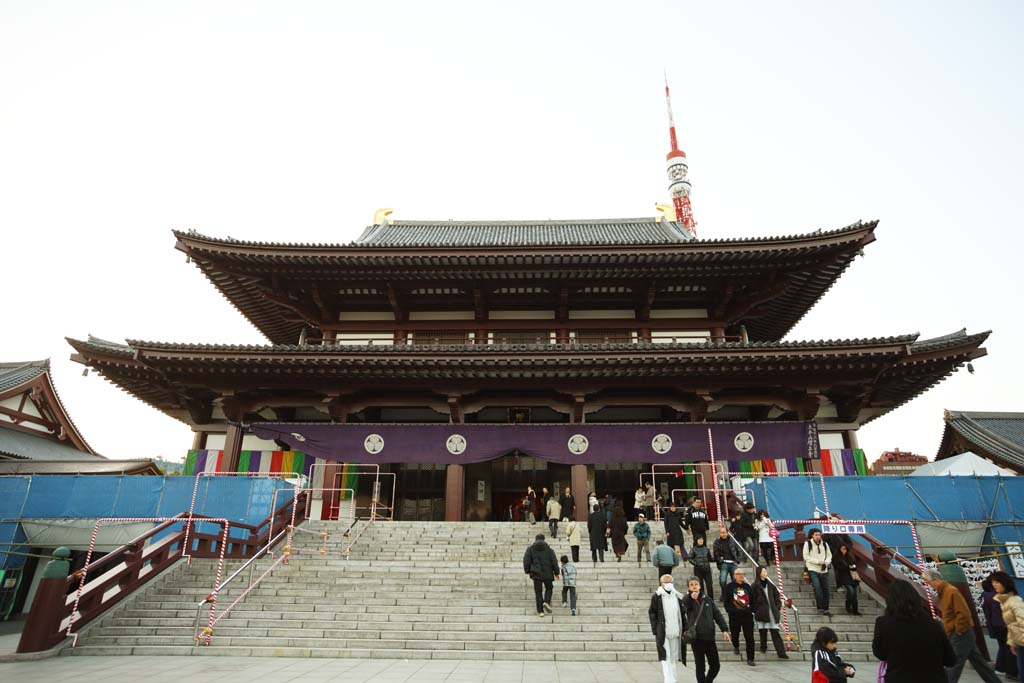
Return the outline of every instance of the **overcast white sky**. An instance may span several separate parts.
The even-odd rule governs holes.
[[[56,384],[74,419],[94,448],[111,457],[181,457],[190,445],[190,430],[72,363],[64,336],[192,342],[259,343],[265,341],[173,247],[172,228],[192,228],[215,236],[282,241],[347,242],[371,221],[376,207],[394,207],[396,219],[511,219],[651,216],[655,202],[667,200],[664,158],[668,146],[662,72],[669,72],[682,146],[689,155],[695,213],[702,238],[794,234],[879,218],[878,239],[788,337],[794,340],[994,329],[984,360],[860,432],[870,460],[894,446],[933,456],[942,432],[942,409],[1022,411],[1022,209],[1024,4],[1016,2],[636,2],[100,2],[0,1],[0,249],[6,291],[0,328],[0,360],[53,359]]]

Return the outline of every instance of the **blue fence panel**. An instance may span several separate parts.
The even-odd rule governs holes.
[[[861,495],[866,502],[864,506],[864,519],[910,519],[911,513],[907,490],[903,478],[899,477],[881,476],[877,477],[859,477]]]
[[[112,513],[115,517],[154,517],[159,516],[157,513],[165,478],[149,476],[122,476],[119,484],[118,493]]]
[[[856,520],[865,519],[865,509],[860,484],[860,477],[825,477],[825,485],[829,503],[829,511],[840,515],[845,519]]]
[[[91,518],[112,517],[119,486],[122,476],[102,476],[82,475],[74,477],[70,498],[65,509],[68,517]]]
[[[767,490],[767,508],[772,520],[800,520],[813,518],[815,504],[823,510],[823,504],[819,481],[815,478],[809,477],[795,476],[793,477],[771,477],[763,478],[764,486]]]
[[[979,477],[967,476],[952,477],[952,484],[956,493],[958,505],[960,509],[961,519],[968,521],[980,521],[988,519],[989,507],[986,503],[986,495]],[[946,511],[942,510],[939,515],[945,515]]]
[[[172,476],[164,478],[163,490],[156,516],[170,517],[183,512],[188,512],[192,496],[195,481],[193,477]]]
[[[906,477],[911,508],[911,514],[914,519],[931,520],[947,519],[954,520],[962,520],[962,508],[957,496],[956,489],[951,477]]]
[[[75,476],[52,475],[33,477],[30,493],[22,516],[26,518],[44,518],[67,517],[71,502],[70,501],[74,486]]]
[[[19,519],[30,488],[30,477],[9,476],[0,478],[0,519]]]

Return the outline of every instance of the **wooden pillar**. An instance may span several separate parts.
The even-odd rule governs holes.
[[[445,521],[463,521],[465,512],[465,473],[463,465],[451,463],[446,466]],[[458,396],[452,395],[447,397],[451,424],[463,424],[463,417],[461,403]]]
[[[206,449],[207,437],[207,432],[203,431],[195,431],[193,437],[192,450],[202,450]]]
[[[844,434],[846,438],[846,442],[847,448],[855,450],[860,448],[856,430],[847,430]]]
[[[445,511],[445,521],[463,521],[464,513],[464,500],[465,478],[464,466],[459,464],[448,464],[446,468]]]
[[[588,470],[588,466],[584,464],[573,464],[571,467],[571,483],[572,493],[576,502],[576,508],[575,517],[578,522],[586,521],[588,516],[588,497],[589,491]]]
[[[243,429],[238,424],[229,424],[227,430],[224,449],[224,456],[222,462],[222,470],[233,472],[237,471],[239,464],[241,448],[244,434]]]

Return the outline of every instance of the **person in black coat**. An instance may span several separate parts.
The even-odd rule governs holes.
[[[570,487],[565,487],[563,494],[560,496],[559,501],[561,508],[561,513],[562,517],[567,517],[571,519],[575,519],[575,500],[573,495],[572,495]]]
[[[697,683],[712,683],[720,670],[720,662],[716,642],[715,625],[722,631],[724,640],[730,643],[730,635],[724,616],[715,601],[702,593],[699,580],[692,578],[688,581],[687,594],[683,600],[683,605],[686,615],[686,625],[696,624],[696,639],[690,643],[694,657]],[[705,672],[705,662],[708,666]]]
[[[833,560],[832,564],[836,574],[836,584],[845,589],[845,608],[847,613],[856,616],[862,616],[859,611],[858,596],[860,582],[858,573],[856,559],[848,545],[840,545],[837,553],[833,555]]]
[[[752,602],[753,598],[753,589],[745,580],[744,570],[737,568],[734,573],[733,580],[727,584],[723,592],[722,599],[725,609],[729,616],[730,633],[733,645],[734,654],[739,655],[739,638],[741,630],[745,641],[746,658],[748,666],[755,666],[754,657],[755,646],[753,633],[754,617]]]
[[[683,520],[682,512],[678,509],[674,500],[670,500],[668,505],[668,509],[664,511],[664,526],[666,537],[666,544],[676,550],[680,557],[686,558],[682,525]]]
[[[703,508],[703,501],[699,498],[695,498],[691,507],[687,511],[683,521],[683,527],[691,532],[694,540],[699,536],[704,537],[707,541],[707,534],[709,527],[709,523],[707,511]]]
[[[670,575],[663,575],[659,581],[659,589],[652,595],[648,613],[652,631],[655,636],[659,661],[662,663],[665,680],[675,680],[675,672],[674,663],[676,659],[686,665],[686,649],[681,641],[681,637],[687,625],[682,604],[684,594],[675,590]],[[674,623],[668,623],[666,609],[672,609]]]
[[[767,641],[769,631],[778,657],[782,659],[789,659],[779,628],[781,620],[782,606],[781,596],[777,587],[770,581],[768,567],[760,566],[757,570],[757,576],[752,585],[752,607],[754,615],[755,625],[758,629],[760,634],[760,653],[767,653]]]
[[[604,561],[604,554],[607,549],[607,534],[608,526],[606,514],[599,504],[589,513],[587,526],[592,557],[593,562],[596,564],[599,557],[602,564]]]
[[[932,619],[915,587],[907,581],[897,580],[890,586],[884,615],[877,618],[872,641],[872,651],[875,657],[886,662],[885,683],[947,683],[946,667],[952,666],[955,662],[954,652],[941,622]]]
[[[550,604],[553,588],[553,580],[560,575],[558,560],[554,552],[546,542],[544,534],[538,534],[534,542],[525,552],[523,561],[524,573],[528,574],[533,581],[535,593],[537,614],[541,616],[552,611]]]

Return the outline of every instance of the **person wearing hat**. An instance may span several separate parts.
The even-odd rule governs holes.
[[[645,514],[639,513],[638,519],[633,528],[633,534],[637,541],[637,555],[638,567],[642,566],[641,561],[642,554],[646,554],[647,562],[651,561],[650,543],[651,533],[650,525],[647,523]]]

